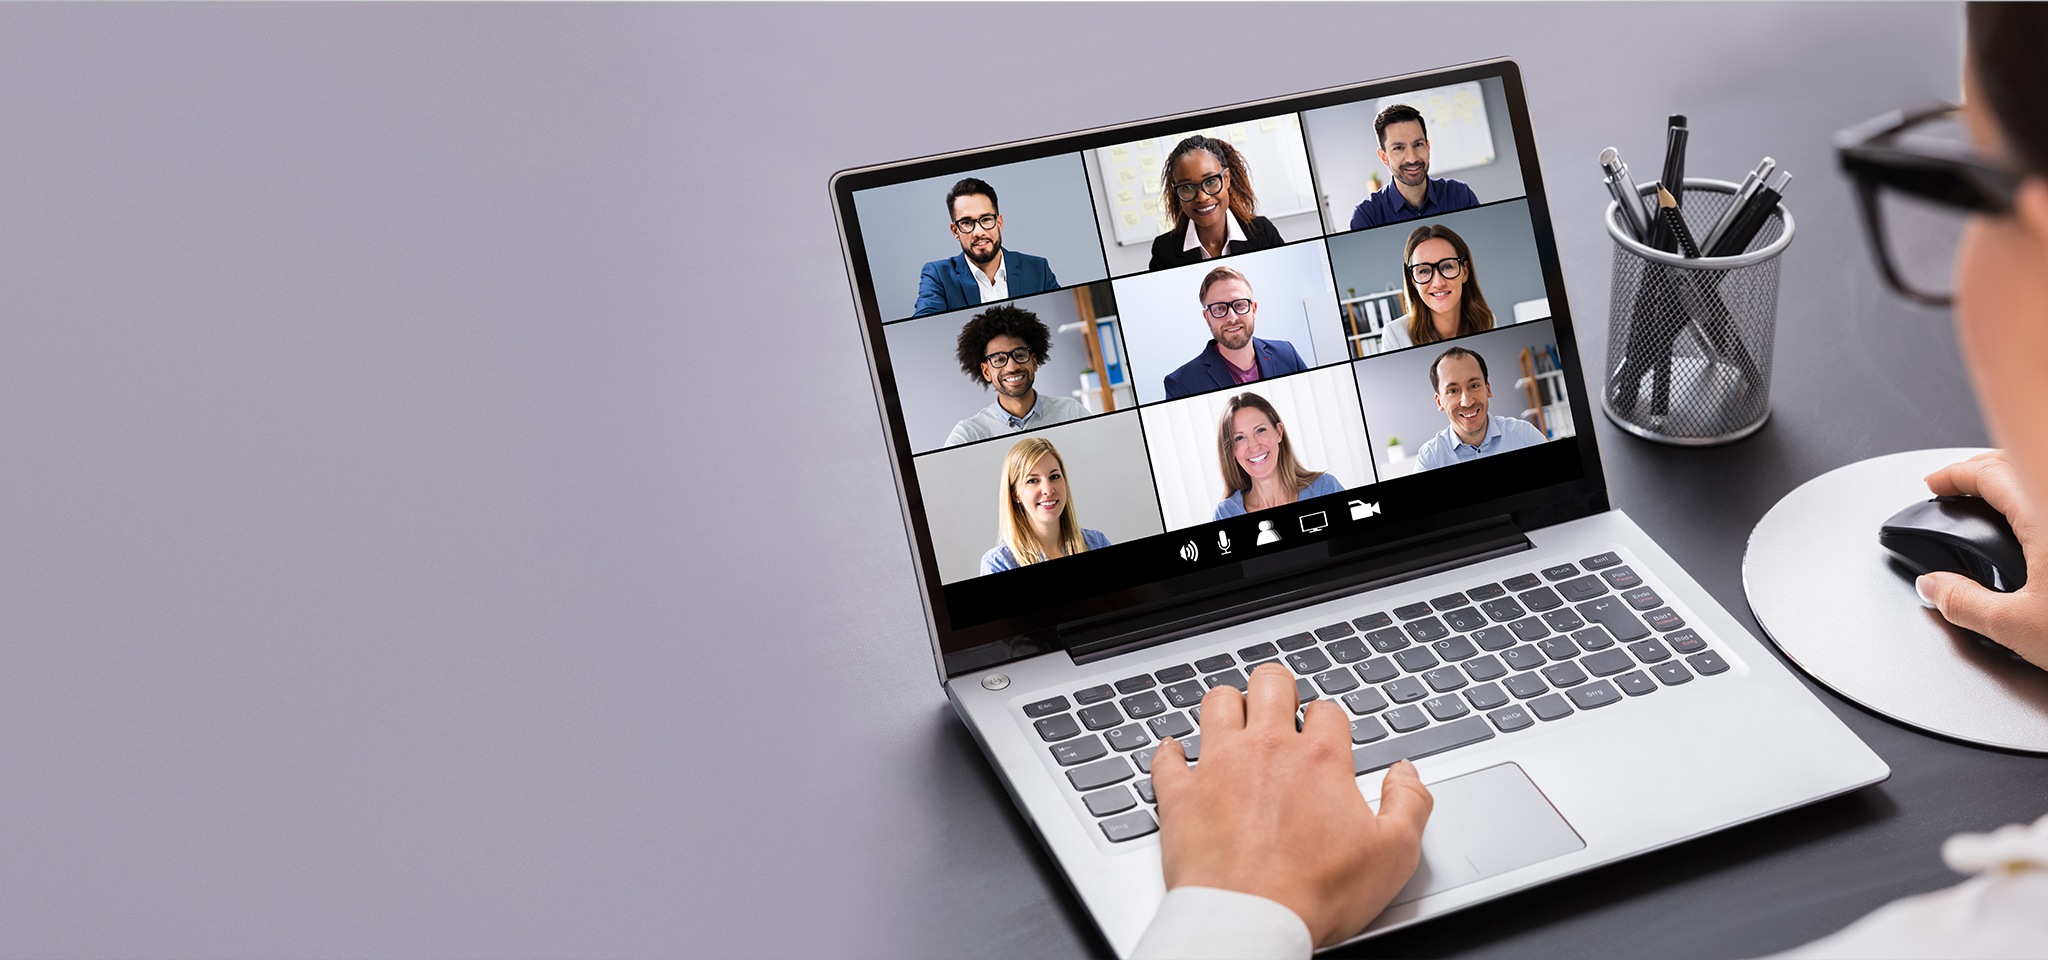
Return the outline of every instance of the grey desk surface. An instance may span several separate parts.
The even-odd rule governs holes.
[[[1654,168],[1667,111],[1692,117],[1691,173],[1733,177],[1767,152],[1792,171],[1800,237],[1786,259],[1772,422],[1750,441],[1711,451],[1648,447],[1596,422],[1615,498],[1737,612],[1744,534],[1778,496],[1821,471],[1881,452],[1986,442],[1944,317],[1902,308],[1876,284],[1827,146],[1829,132],[1899,104],[1957,92],[1960,10],[1954,6],[1459,6],[0,6],[0,717],[0,952],[25,955],[1083,955],[1104,950],[950,713],[935,684],[824,186],[834,169],[1261,97],[1507,53],[1523,61],[1572,304],[1588,357],[1603,356],[1608,257],[1594,154],[1609,143]],[[1782,948],[1825,932],[1893,897],[1951,883],[1935,852],[1947,832],[2033,818],[2047,805],[2048,762],[1945,743],[1828,701],[1897,771],[1880,787],[1502,901],[1372,945],[1388,954],[1725,956]]]

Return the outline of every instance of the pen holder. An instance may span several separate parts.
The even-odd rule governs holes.
[[[1622,222],[1619,202],[1609,202],[1606,225],[1614,243],[1608,349],[1602,405],[1608,417],[1623,430],[1643,438],[1677,445],[1709,445],[1731,442],[1757,431],[1769,417],[1769,389],[1781,255],[1792,240],[1795,223],[1781,202],[1743,253],[1733,256],[1689,259],[1640,243]],[[1702,241],[1732,200],[1739,185],[1711,179],[1686,178],[1682,214],[1690,232]],[[1640,187],[1654,208],[1655,182]]]

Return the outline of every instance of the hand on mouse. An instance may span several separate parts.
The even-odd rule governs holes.
[[[1410,762],[1400,761],[1384,775],[1379,814],[1370,809],[1355,780],[1348,724],[1342,709],[1328,700],[1311,703],[1300,731],[1295,730],[1297,695],[1292,675],[1277,663],[1253,670],[1245,696],[1226,684],[1211,689],[1202,701],[1200,766],[1189,768],[1177,740],[1161,743],[1152,770],[1160,817],[1163,869],[1167,887],[1206,886],[1264,896],[1289,908],[1305,922],[1316,945],[1336,943],[1360,932],[1405,884],[1418,865],[1420,838],[1434,801]]]
[[[2002,451],[1991,451],[1941,469],[1925,478],[1929,488],[1937,496],[1976,495],[2003,514],[2021,545],[2027,568],[2026,586],[2010,593],[1995,592],[1958,573],[1939,572],[1922,575],[1915,584],[1920,596],[1956,626],[1979,633],[2016,652],[2035,665],[2048,670],[2048,538],[2025,498],[2017,475]]]

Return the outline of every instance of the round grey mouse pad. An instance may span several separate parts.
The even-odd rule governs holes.
[[[1744,584],[1750,607],[1766,633],[1795,664],[1836,693],[1899,722],[1956,739],[2010,749],[2048,754],[2048,673],[1972,633],[1954,627],[1919,602],[1911,576],[1877,543],[1880,524],[1908,505],[1931,496],[1922,478],[1938,468],[1983,452],[1981,448],[1949,448],[1892,454],[1848,465],[1811,480],[1788,494],[1766,514],[1751,534],[1744,561]]]

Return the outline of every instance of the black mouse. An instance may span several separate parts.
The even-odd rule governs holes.
[[[1995,591],[2010,592],[2025,586],[2027,572],[2022,548],[2004,516],[1979,496],[1943,496],[1910,505],[1883,523],[1878,541],[1916,575],[1940,571],[1958,572]]]

